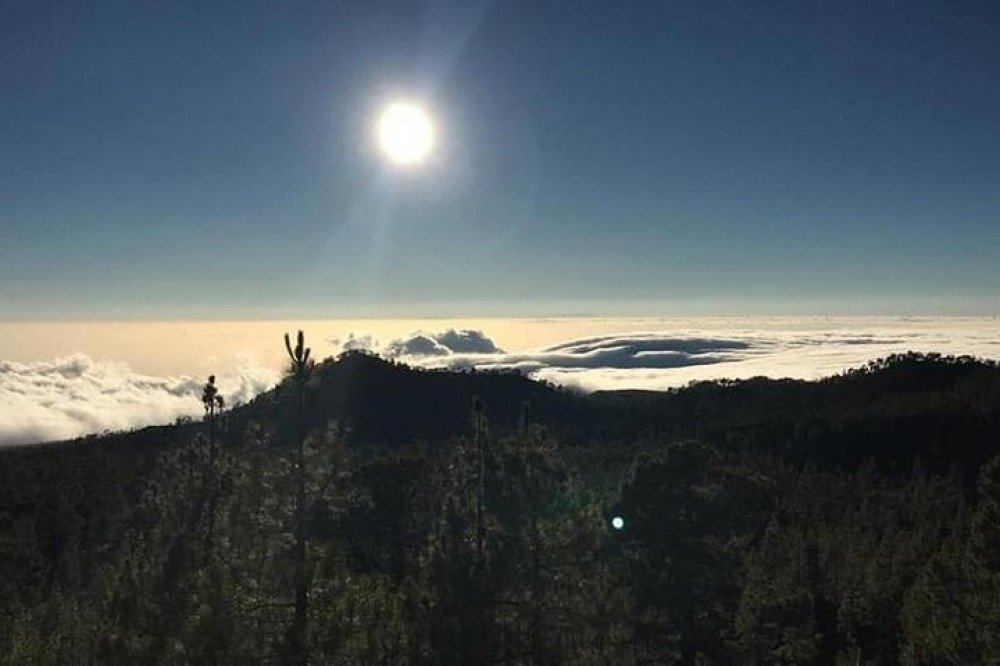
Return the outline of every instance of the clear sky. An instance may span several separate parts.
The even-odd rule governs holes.
[[[994,313],[1000,312],[1000,3],[908,0],[580,2],[416,2],[0,0],[0,319],[49,319],[406,316],[779,311]],[[431,161],[420,168],[391,167],[378,153],[372,133],[380,107],[397,98],[419,99],[433,116],[439,138]]]

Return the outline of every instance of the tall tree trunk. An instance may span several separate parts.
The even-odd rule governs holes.
[[[294,575],[294,614],[288,637],[289,663],[297,665],[307,664],[306,636],[308,612],[308,575],[306,567],[306,514],[305,465],[304,454],[305,436],[304,381],[300,381],[298,389],[298,423],[297,446],[295,465],[295,496],[293,509],[294,531],[293,557]]]

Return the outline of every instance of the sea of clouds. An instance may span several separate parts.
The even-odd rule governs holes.
[[[177,417],[197,415],[200,408],[200,397],[205,380],[184,376],[171,377],[149,376],[134,372],[126,364],[118,362],[97,362],[82,354],[75,354],[67,357],[28,363],[0,361],[0,446],[72,438],[91,433],[122,430],[174,421]],[[248,366],[220,376],[221,392],[228,405],[246,401],[277,383],[278,373],[264,368]]]
[[[762,376],[813,379],[831,375],[896,352],[919,351],[1000,359],[1000,322],[996,318],[928,319],[879,320],[743,320],[675,326],[650,320],[645,330],[582,336],[556,344],[518,350],[504,350],[485,330],[456,328],[419,331],[381,341],[372,332],[356,331],[343,336],[326,335],[325,348],[335,351],[364,350],[420,367],[512,371],[584,391],[626,389],[662,390],[702,380]],[[97,361],[82,353],[60,358],[30,362],[0,361],[0,446],[69,438],[91,433],[168,423],[180,416],[199,416],[203,379],[185,375],[160,376],[138,373],[122,362]],[[275,385],[282,369],[246,364],[219,373],[219,385],[228,404],[245,401]]]
[[[775,326],[735,326],[720,335],[706,335],[697,331],[668,332],[642,331],[586,337],[536,349],[508,352],[497,347],[481,330],[448,330],[436,333],[424,331],[380,345],[370,334],[354,334],[343,345],[344,349],[364,349],[420,367],[517,371],[532,377],[586,391],[632,389],[665,390],[698,381],[720,379],[744,379],[759,376],[819,379],[894,353],[917,351],[1000,359],[1000,322],[994,319],[939,322],[932,320],[900,320],[863,330],[853,324],[822,330],[822,322],[783,328]]]

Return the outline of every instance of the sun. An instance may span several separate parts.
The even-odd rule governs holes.
[[[384,108],[379,118],[377,130],[378,139],[382,152],[393,162],[400,165],[419,165],[427,159],[434,145],[434,126],[428,113],[419,105],[409,102],[393,102]]]

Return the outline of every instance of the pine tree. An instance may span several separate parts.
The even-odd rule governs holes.
[[[284,338],[286,349],[290,359],[289,373],[296,386],[296,415],[297,429],[295,437],[293,525],[294,611],[293,618],[287,634],[287,659],[290,664],[306,664],[308,660],[308,649],[306,643],[308,612],[309,577],[306,560],[307,550],[307,525],[305,449],[307,431],[306,414],[306,386],[313,368],[310,348],[305,347],[303,331],[297,333],[297,343],[293,350],[288,333]]]

